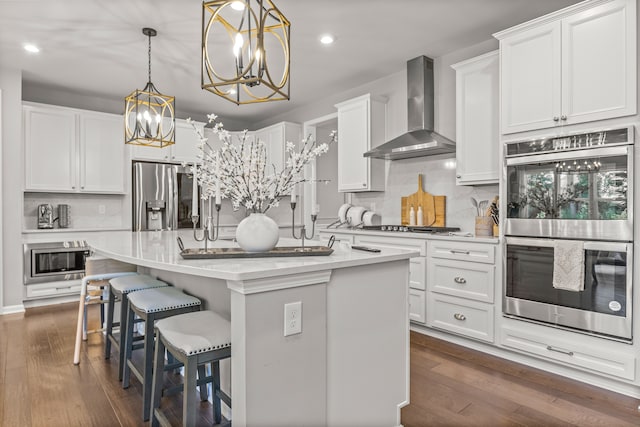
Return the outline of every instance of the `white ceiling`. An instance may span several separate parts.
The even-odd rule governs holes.
[[[273,0],[291,22],[291,100],[238,106],[200,89],[201,0],[58,0],[52,1],[0,0],[0,65],[21,68],[25,82],[120,101],[135,88],[142,89],[147,79],[147,39],[140,31],[148,25],[158,30],[158,36],[152,39],[152,80],[161,92],[176,96],[176,105],[179,115],[214,112],[221,116],[240,121],[260,121],[299,107],[329,94],[348,89],[404,69],[407,60],[422,54],[435,57],[490,39],[492,33],[578,2],[571,0]],[[323,46],[317,41],[321,33],[332,33],[338,40],[331,46]],[[38,55],[26,53],[22,47],[25,42],[36,43],[42,49]]]

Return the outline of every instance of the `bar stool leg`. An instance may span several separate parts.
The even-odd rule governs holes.
[[[150,413],[151,401],[152,376],[154,336],[154,329],[155,317],[153,313],[150,313],[145,320],[144,355],[143,369],[142,367],[144,381],[143,382],[143,391],[142,395],[143,403],[143,420],[148,422]]]
[[[133,336],[134,318],[134,314],[133,310],[129,309],[128,305],[122,308],[127,310],[126,334],[124,340],[121,339],[125,346],[124,359],[124,363],[122,367],[123,373],[122,388],[127,389],[130,384],[130,369],[128,365],[128,360],[130,360],[132,355],[133,347]]]
[[[184,366],[183,406],[183,426],[194,426],[195,424],[197,405],[196,407],[196,402],[192,395],[193,391],[197,384],[197,379],[196,375],[197,367],[197,356],[191,356],[186,359]]]
[[[107,314],[106,336],[105,351],[104,359],[109,359],[111,351],[111,337],[113,333],[113,319],[114,315],[115,295],[110,287],[109,289],[108,305]],[[120,329],[120,335],[122,338],[124,332],[121,324]],[[119,371],[121,371],[121,366],[119,366]],[[122,351],[121,347],[119,350]],[[119,346],[122,347],[122,344]]]
[[[165,346],[160,336],[156,337],[156,344],[154,358],[154,366],[152,384],[153,385],[151,398],[152,404],[152,408],[158,408],[160,405],[160,401],[162,396],[163,376],[165,352]],[[151,427],[159,427],[159,422],[154,412],[151,415]]]
[[[128,313],[129,309],[128,302],[128,298],[126,294],[122,294],[121,298],[120,313],[120,339],[119,362],[119,381],[122,381],[123,379],[124,366],[126,363],[125,353],[122,348],[125,344],[125,330],[128,331]],[[133,335],[132,336],[131,346],[133,344]],[[133,332],[133,327],[132,329],[132,334]],[[132,318],[135,319],[135,316]]]
[[[86,277],[82,279],[81,290],[78,313],[78,317],[76,335],[74,354],[74,359],[73,363],[78,366],[80,359],[80,350],[83,333],[83,327],[85,319],[85,309],[88,279]]]
[[[213,361],[212,364],[212,373],[213,379],[212,394],[212,398],[214,409],[214,420],[216,424],[220,424],[221,420],[221,410],[220,387],[220,378],[219,361]]]
[[[208,398],[208,386],[206,383],[204,384],[199,385],[199,389],[200,397],[201,401],[206,401]],[[206,372],[206,365],[198,365],[197,369],[198,373],[198,378],[200,379],[204,379],[207,377]]]

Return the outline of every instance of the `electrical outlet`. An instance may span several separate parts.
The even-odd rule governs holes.
[[[98,212],[100,215],[104,215],[106,213],[106,209],[105,205],[101,204],[99,204],[98,207]]]
[[[301,301],[290,303],[284,305],[284,336],[288,336],[301,333],[302,329],[302,308]]]

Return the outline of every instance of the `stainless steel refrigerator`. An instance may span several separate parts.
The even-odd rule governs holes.
[[[133,231],[156,230],[169,230],[192,227],[192,204],[193,184],[192,175],[187,167],[173,164],[144,162],[133,162],[132,196],[133,214]],[[200,191],[198,187],[198,197],[200,201]],[[202,212],[202,203],[200,202],[200,212]]]

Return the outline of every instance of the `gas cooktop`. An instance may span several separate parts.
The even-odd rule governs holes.
[[[426,226],[417,226],[395,225],[378,225],[376,226],[363,226],[362,228],[365,230],[381,231],[400,232],[406,232],[425,233],[434,234],[438,233],[459,232],[461,228],[457,227],[448,227]]]

